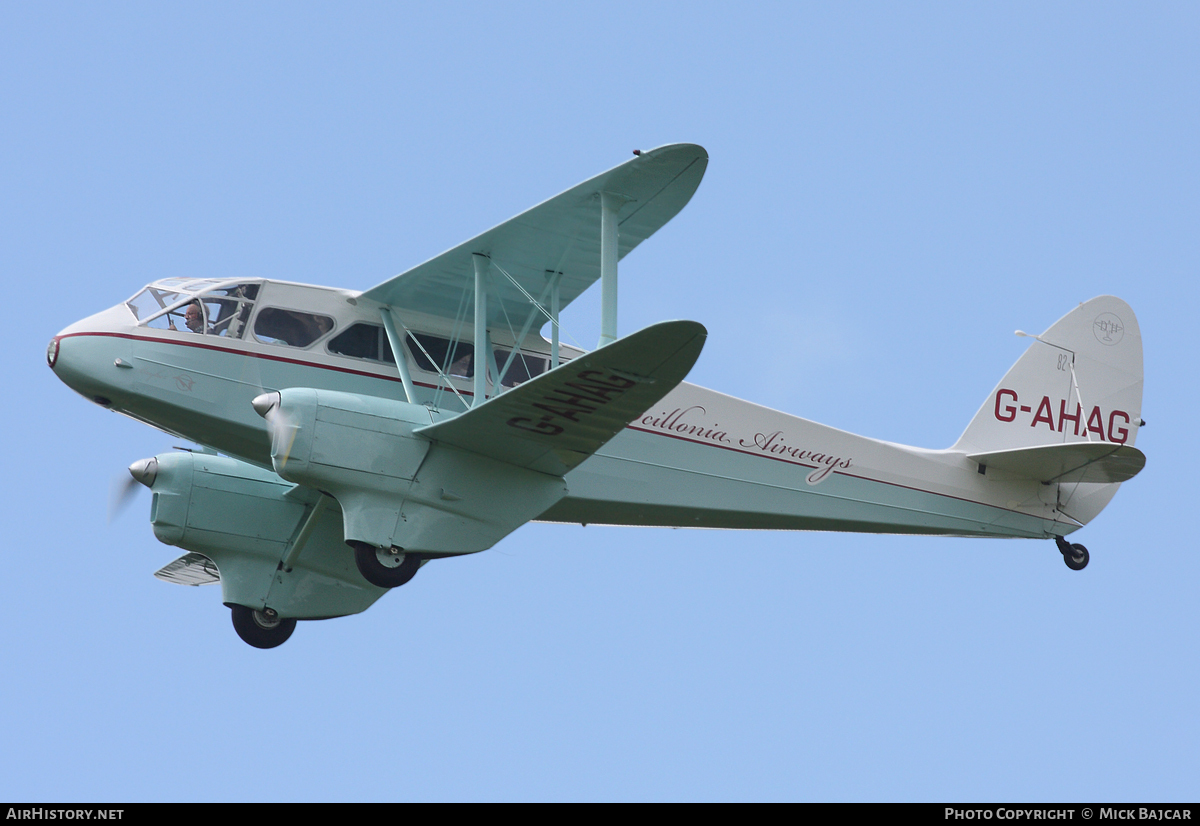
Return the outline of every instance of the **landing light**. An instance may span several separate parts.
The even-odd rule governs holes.
[[[57,337],[51,339],[47,349],[47,362],[50,368],[54,368],[57,360],[59,348],[59,338]]]

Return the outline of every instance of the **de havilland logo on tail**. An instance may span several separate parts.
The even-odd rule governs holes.
[[[1112,313],[1108,312],[1100,314],[1095,320],[1093,326],[1097,340],[1107,346],[1113,346],[1121,342],[1125,328],[1119,317]]]
[[[856,435],[685,382],[703,348],[708,331],[695,321],[667,321],[621,336],[617,324],[617,262],[683,210],[702,180],[709,158],[700,145],[675,144],[644,152],[366,291],[291,283],[264,276],[167,277],[143,287],[128,300],[66,327],[49,344],[46,362],[62,381],[86,399],[200,445],[135,461],[130,483],[152,489],[150,520],[156,538],[183,551],[155,574],[169,583],[218,584],[238,635],[253,647],[272,648],[288,640],[298,622],[356,614],[439,559],[487,550],[529,521],[619,525],[867,532],[1050,539],[1070,569],[1084,569],[1091,554],[1065,538],[1091,521],[1146,461],[1134,444],[1142,422],[1142,344],[1135,314],[1122,299],[1105,295],[1085,301],[1041,334],[993,389],[955,443],[944,450],[912,447]],[[559,342],[559,311],[599,281],[601,339],[591,352]]]

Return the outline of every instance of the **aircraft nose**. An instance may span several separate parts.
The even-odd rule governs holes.
[[[112,403],[111,389],[103,380],[104,371],[97,368],[106,357],[111,365],[111,356],[102,348],[80,343],[80,339],[65,333],[61,333],[50,340],[46,355],[47,363],[58,378],[69,387],[87,398],[104,407],[110,407]]]
[[[121,369],[133,366],[126,361],[125,340],[136,319],[125,304],[120,304],[70,324],[51,339],[47,347],[46,356],[47,363],[57,377],[69,387],[89,399],[107,407],[112,405],[119,395],[128,390],[129,377],[118,374],[133,372]]]

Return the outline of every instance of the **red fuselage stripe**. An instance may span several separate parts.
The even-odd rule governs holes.
[[[367,377],[399,383],[400,378],[314,362],[191,341],[174,341],[155,337],[109,332],[81,332],[62,335],[59,339],[82,336],[113,337],[171,345],[192,347],[226,353]],[[996,505],[902,484],[834,470],[833,473],[867,481],[983,506],[1032,518],[1036,518],[1029,514]],[[728,450],[754,458],[767,459],[807,468],[816,468],[816,466],[775,457],[752,453],[735,448],[692,439],[673,434],[639,428],[631,424],[626,428],[638,432],[670,438],[706,447]],[[438,385],[414,381],[414,385],[430,389],[437,389]],[[473,396],[473,392],[460,389],[462,395]]]
[[[82,332],[63,335],[59,339],[84,336],[112,337],[138,341],[144,341],[175,346],[184,346],[279,362],[361,376],[399,383],[401,379],[397,376],[393,377],[370,372],[269,354],[191,341],[176,341],[154,337],[110,332]],[[414,385],[430,389],[437,389],[438,385],[414,381]],[[458,391],[464,395],[473,396],[473,392],[461,389]]]

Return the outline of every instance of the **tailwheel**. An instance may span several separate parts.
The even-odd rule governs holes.
[[[351,542],[355,555],[356,565],[361,575],[371,584],[384,588],[394,588],[405,584],[411,580],[421,565],[423,559],[415,554],[405,553],[402,549],[394,547],[381,549],[362,542]]]
[[[1065,564],[1072,570],[1081,570],[1086,567],[1090,559],[1090,555],[1086,547],[1077,543],[1073,544],[1067,543],[1065,539],[1061,537],[1055,537],[1060,553],[1062,553]]]
[[[261,611],[240,605],[231,605],[233,627],[241,639],[251,646],[262,649],[268,649],[276,647],[287,641],[295,629],[297,621],[293,618],[280,618],[274,610],[269,608]]]

